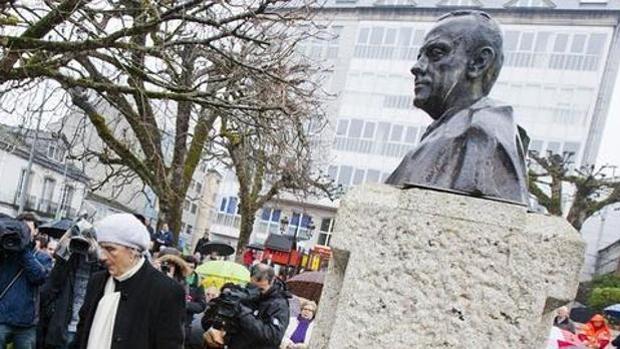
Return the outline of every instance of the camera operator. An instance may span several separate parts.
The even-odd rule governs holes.
[[[251,283],[246,289],[239,292],[247,295],[242,297],[232,297],[236,292],[226,291],[218,298],[228,304],[225,312],[230,314],[231,320],[234,324],[235,330],[231,332],[228,328],[218,329],[214,325],[205,334],[205,338],[208,348],[253,349],[278,349],[289,322],[289,308],[288,301],[289,295],[284,284],[276,278],[273,268],[264,264],[257,264],[251,268]],[[259,291],[255,297],[251,296],[256,288]]]
[[[55,262],[50,277],[43,287],[41,294],[41,315],[39,347],[49,349],[63,349],[71,347],[75,339],[79,317],[79,311],[84,301],[88,282],[93,274],[103,269],[98,262],[97,243],[92,225],[83,219],[72,226],[61,238],[57,249],[54,254]]]
[[[45,253],[34,250],[33,233],[26,223],[15,220],[2,220],[0,226],[0,348],[4,348],[10,338],[12,338],[15,349],[34,349],[36,342],[36,327],[38,320],[39,298],[39,286],[44,283],[50,271],[52,262],[50,256]]]

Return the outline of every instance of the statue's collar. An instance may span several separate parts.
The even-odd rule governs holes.
[[[475,111],[488,108],[499,107],[498,103],[489,97],[485,96],[477,100],[476,102],[469,106],[464,108],[452,108],[445,111],[442,116],[432,122],[427,128],[421,139],[423,139],[431,133],[440,126],[449,120],[455,115],[464,110]]]

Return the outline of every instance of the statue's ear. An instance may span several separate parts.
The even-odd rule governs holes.
[[[478,78],[485,75],[488,69],[492,67],[496,57],[496,53],[494,49],[488,46],[486,46],[477,50],[470,61],[468,67],[468,77],[472,79]]]

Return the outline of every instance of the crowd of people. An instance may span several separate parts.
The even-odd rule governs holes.
[[[299,314],[291,314],[291,295],[270,264],[253,261],[248,264],[251,282],[247,285],[226,284],[220,289],[211,286],[205,289],[196,268],[205,259],[214,259],[218,256],[184,255],[172,246],[173,236],[165,223],[158,232],[152,232],[141,215],[113,214],[91,224],[84,220],[77,221],[57,242],[38,232],[38,219],[32,214],[23,214],[14,219],[0,219],[0,349],[68,348],[83,349],[218,348],[241,349],[307,349],[317,307],[313,302],[302,302]],[[205,236],[197,245],[209,243]]]

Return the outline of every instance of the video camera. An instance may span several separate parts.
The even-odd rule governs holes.
[[[214,329],[222,330],[229,334],[238,332],[237,318],[239,314],[241,304],[251,307],[260,298],[260,289],[252,285],[245,287],[234,285],[223,290],[220,296],[210,301],[204,316]]]
[[[64,260],[67,261],[73,253],[85,256],[87,261],[97,261],[98,259],[96,236],[93,226],[84,218],[79,218],[62,237],[56,251],[55,255]]]
[[[0,252],[2,253],[19,252],[25,249],[28,245],[30,241],[30,229],[25,223],[12,219],[0,220]]]

